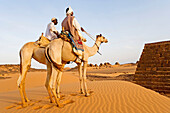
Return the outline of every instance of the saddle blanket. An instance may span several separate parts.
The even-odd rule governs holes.
[[[84,51],[83,46],[82,40],[81,39],[77,40],[73,37],[72,37],[70,33],[67,34],[65,33],[62,34],[68,35],[66,36],[70,39],[73,46],[73,48],[76,48],[74,49]]]

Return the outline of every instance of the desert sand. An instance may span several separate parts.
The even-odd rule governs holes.
[[[65,71],[62,78],[61,89],[61,94],[62,98],[61,98],[60,102],[64,104],[64,108],[58,108],[56,105],[49,102],[48,95],[44,85],[46,77],[46,72],[28,72],[26,80],[26,90],[28,98],[31,100],[28,107],[22,109],[20,101],[21,101],[19,92],[17,88],[16,83],[19,73],[12,74],[8,74],[9,79],[0,79],[0,112],[5,113],[9,113],[14,112],[18,113],[20,112],[33,113],[37,112],[48,113],[170,113],[170,98],[162,95],[154,91],[130,82],[118,80],[94,80],[92,81],[88,80],[87,85],[91,96],[87,97],[79,93],[79,78],[76,69],[68,71]],[[97,69],[93,68],[88,68],[87,76],[89,74],[92,76],[116,76],[123,73],[134,73],[136,66],[128,66],[118,67],[116,66],[114,67]]]

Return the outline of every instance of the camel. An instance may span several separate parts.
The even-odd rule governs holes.
[[[33,58],[40,63],[47,65],[46,59],[44,51],[45,49],[44,47],[50,42],[47,38],[43,36],[43,32],[42,34],[36,42],[29,42],[27,43],[21,48],[20,53],[20,73],[17,83],[20,93],[23,107],[26,107],[27,105],[26,101],[27,102],[29,102],[29,101],[26,95],[25,88],[25,82],[26,74],[31,65],[31,59]],[[47,86],[47,81],[46,84],[45,86]],[[41,46],[41,47],[39,46],[40,44]]]
[[[29,42],[27,43],[21,48],[20,53],[20,74],[17,83],[19,90],[21,96],[22,106],[25,107],[29,104],[26,103],[30,101],[29,100],[26,95],[25,88],[25,80],[27,72],[31,65],[31,59],[33,58],[40,63],[47,65],[47,78],[46,81],[45,86],[47,89],[48,93],[50,97],[50,102],[55,102],[52,99],[52,95],[50,91],[49,90],[49,81],[51,73],[51,69],[49,68],[48,67],[51,67],[51,64],[48,63],[46,59],[44,51],[45,49],[44,47],[49,44],[50,41],[45,37],[43,36],[43,32],[42,34],[36,42]],[[80,77],[80,81],[82,81],[82,74],[81,70],[82,70],[81,64],[78,64],[78,68]],[[80,82],[80,86],[82,87],[82,82]],[[82,88],[80,88],[81,90],[79,91],[83,92],[82,89]],[[64,66],[66,64],[63,64],[63,68]]]
[[[47,72],[52,74],[47,75],[47,77],[49,84],[48,91],[50,96],[50,100],[52,100],[52,95],[53,94],[55,101],[58,105],[58,98],[60,98],[59,92],[59,88],[61,80],[62,74],[62,69],[68,61],[76,61],[77,56],[72,52],[72,46],[69,42],[65,41],[60,38],[60,39],[53,40],[46,48],[45,54],[47,59],[48,59],[48,63],[47,67],[49,72]],[[83,43],[84,50],[83,61],[82,63],[75,62],[79,65],[78,66],[80,81],[80,93],[84,93],[85,91],[85,96],[89,96],[89,94],[87,90],[86,77],[86,72],[88,60],[88,58],[96,54],[99,49],[99,47],[103,42],[107,43],[108,41],[107,39],[100,34],[101,35],[97,35],[95,43],[92,48],[87,46]],[[56,89],[55,87],[57,81],[57,91],[54,90]],[[82,64],[83,63],[83,76],[82,73]],[[51,65],[48,64],[51,63]],[[52,94],[50,93],[52,92]]]

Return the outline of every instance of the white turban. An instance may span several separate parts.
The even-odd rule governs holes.
[[[73,10],[70,6],[68,7],[69,9],[66,14],[67,14],[67,15],[72,13],[73,11]]]
[[[53,21],[57,19],[55,17],[50,20]]]

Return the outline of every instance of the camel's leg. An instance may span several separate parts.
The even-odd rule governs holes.
[[[26,95],[25,88],[25,80],[26,74],[30,66],[30,65],[31,64],[27,63],[23,65],[21,64],[22,65],[22,69],[20,70],[22,70],[17,82],[18,87],[20,92],[22,102],[24,107],[27,106],[26,103],[27,102],[29,101]]]
[[[84,94],[83,89],[83,83],[82,70],[82,63],[80,63],[79,65],[78,63],[78,68],[80,80],[80,93],[83,94]]]
[[[25,88],[25,79],[24,77],[23,84],[23,91],[24,97],[26,102],[29,102],[30,101],[26,95]]]
[[[57,95],[57,98],[60,98],[60,89],[59,91],[61,81],[62,73],[62,71],[59,71],[57,78],[57,87],[56,91]],[[62,65],[62,68],[64,68],[65,64],[64,62]]]
[[[87,64],[87,62],[84,62],[83,69],[83,80],[84,84],[85,96],[89,96],[89,94],[87,89],[86,78],[87,80],[86,76]]]
[[[59,102],[59,98],[58,100],[56,92],[55,90],[56,90],[55,86],[56,84],[56,80],[59,73],[59,70],[57,69],[52,65],[52,72],[50,81],[49,85],[50,83],[50,88],[54,96],[56,104],[60,107],[61,106]]]
[[[50,99],[50,103],[54,103],[54,101],[53,101],[51,92],[49,84],[51,75],[52,68],[50,63],[48,61],[47,64],[47,76],[45,86],[49,95]]]
[[[29,68],[30,68],[31,62],[32,52],[30,51],[29,53],[28,50],[26,50],[22,49],[20,52],[20,75],[18,79],[17,83],[20,93],[22,102],[24,107],[28,105],[25,103],[29,101],[26,95],[25,88],[25,82],[26,74]]]
[[[26,107],[26,104],[23,92],[23,82],[20,81],[24,79],[23,78],[20,74],[18,81],[19,82],[21,83],[17,83],[18,85],[19,90],[20,94],[23,107]]]
[[[62,73],[62,71],[60,71],[58,72],[57,81],[57,89],[56,87],[57,98],[60,98],[60,91],[59,93],[60,89],[59,91],[61,81]]]

